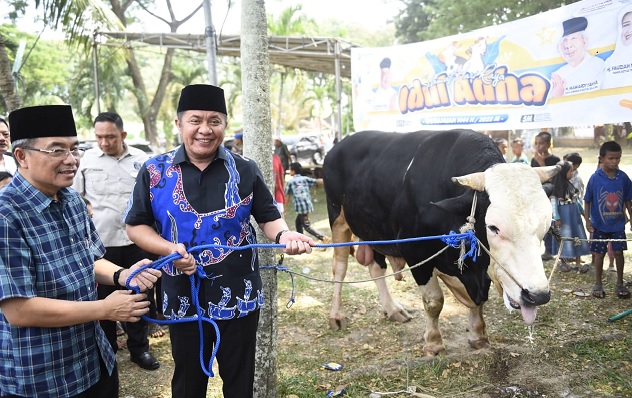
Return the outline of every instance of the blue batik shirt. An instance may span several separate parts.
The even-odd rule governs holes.
[[[181,146],[167,153],[155,156],[147,161],[140,171],[124,217],[127,224],[155,226],[161,237],[171,242],[184,244],[187,249],[202,246],[206,247],[192,252],[197,265],[202,267],[207,277],[203,279],[198,298],[203,317],[222,320],[244,317],[257,310],[263,305],[263,293],[257,253],[254,249],[242,250],[232,249],[241,246],[256,244],[256,235],[251,222],[251,215],[260,224],[281,218],[272,196],[257,165],[251,160],[220,147],[213,161],[203,170],[198,169],[187,157],[185,148]],[[169,262],[164,265],[162,282],[163,314],[169,319],[193,318],[199,316],[192,295],[190,278]],[[211,247],[211,243],[225,247]]]
[[[84,202],[73,189],[63,188],[58,193],[58,201],[42,193],[18,173],[9,185],[0,191],[0,302],[12,298],[26,298],[41,297],[59,300],[78,301],[93,301],[98,299],[94,269],[94,260],[103,256],[105,249],[87,212]],[[65,397],[78,395],[96,383],[100,376],[99,356],[101,356],[109,372],[113,371],[115,360],[114,353],[97,321],[83,323],[65,327],[17,327],[10,324],[0,309],[0,396],[11,395],[26,397]]]

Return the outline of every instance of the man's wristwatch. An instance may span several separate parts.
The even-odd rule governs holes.
[[[119,282],[120,275],[124,270],[124,268],[120,268],[113,274],[113,278],[114,286],[118,289],[122,288],[123,287]]]
[[[278,244],[280,243],[280,239],[283,234],[287,232],[289,232],[289,230],[282,230],[278,232],[275,239],[275,243]]]

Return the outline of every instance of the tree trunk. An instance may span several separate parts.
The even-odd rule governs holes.
[[[243,0],[241,18],[241,46],[242,92],[244,115],[244,155],[254,160],[261,168],[270,191],[274,192],[274,181],[272,171],[272,142],[270,98],[268,44],[267,37],[267,24],[264,0]],[[265,305],[262,309],[257,337],[256,367],[254,391],[254,396],[258,398],[277,398],[277,349],[278,331],[276,322],[277,314],[277,286],[275,269],[262,269]],[[264,266],[276,264],[274,249],[260,249],[259,254],[260,263]],[[267,240],[259,230],[259,242]]]
[[[171,79],[171,73],[170,73],[173,56],[175,49],[169,48],[165,54],[160,79],[152,100],[150,100],[140,67],[135,57],[134,50],[129,48],[128,52],[127,63],[134,87],[133,93],[137,100],[141,119],[144,127],[145,137],[155,148],[159,148],[159,144],[157,128],[157,117]],[[109,0],[113,11],[125,27],[127,18],[126,11],[133,2],[129,1],[122,3],[116,0]],[[172,34],[176,31],[179,24],[172,20],[170,24]]]
[[[155,148],[159,148],[160,145],[158,140],[157,127],[156,122],[158,118],[158,114],[163,100],[166,95],[167,89],[171,81],[171,68],[174,52],[175,54],[175,49],[169,48],[165,54],[163,66],[161,73],[160,78],[152,103],[148,110],[148,117],[151,122],[150,127],[145,126],[146,132],[146,138]]]
[[[20,107],[21,103],[18,93],[16,92],[15,81],[13,77],[11,63],[7,54],[3,35],[0,32],[0,96],[4,102],[5,108],[8,113]]]
[[[276,130],[277,128],[277,133],[279,136],[282,132],[282,128],[283,126],[282,121],[282,117],[283,113],[282,110],[283,98],[284,84],[286,76],[286,74],[284,70],[280,75],[279,95],[278,100],[278,110],[277,108],[278,116],[278,120]]]

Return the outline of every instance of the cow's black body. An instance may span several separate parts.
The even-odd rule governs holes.
[[[389,240],[415,237],[445,235],[453,231],[457,232],[470,214],[474,191],[458,186],[450,178],[484,171],[495,164],[504,162],[503,156],[489,137],[470,130],[452,130],[439,132],[389,133],[373,131],[360,132],[341,140],[326,156],[323,171],[330,223],[334,223],[342,211],[351,231],[362,240]],[[489,256],[482,252],[475,263],[468,258],[461,272],[456,264],[459,249],[449,249],[437,258],[411,271],[418,285],[426,285],[435,267],[442,273],[460,278],[474,304],[479,304],[487,300],[490,282],[486,272],[489,264]],[[418,264],[446,246],[440,239],[395,245],[375,245],[373,249],[385,255],[403,257],[409,265]],[[477,238],[485,245],[487,244],[484,216],[490,201],[485,193],[478,192],[475,229]]]

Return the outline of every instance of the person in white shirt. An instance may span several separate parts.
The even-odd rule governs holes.
[[[552,87],[551,96],[556,97],[593,91],[598,90],[603,82],[604,70],[604,62],[601,58],[591,55],[587,50],[588,40],[585,32],[589,23],[585,17],[574,17],[563,22],[563,36],[557,48],[565,62],[567,63],[555,71],[551,76]]]
[[[135,183],[137,174],[149,156],[144,152],[125,143],[126,133],[121,116],[112,112],[104,112],[95,117],[94,130],[97,146],[88,150],[83,157],[74,180],[72,187],[92,203],[94,216],[93,221],[106,249],[105,258],[128,269],[140,258],[151,257],[148,253],[136,246],[129,238],[122,218]],[[157,359],[150,353],[147,333],[148,323],[142,319],[135,323],[126,323],[127,345],[131,360],[142,368],[148,370],[158,369],[160,365]],[[101,325],[114,351],[117,352],[116,322],[101,321]],[[105,297],[115,290],[113,286],[98,285],[99,297]],[[153,290],[147,290],[148,297],[154,294]]]
[[[5,119],[0,118],[0,171],[4,171],[8,172],[13,176],[17,170],[17,166],[13,157],[9,155],[10,136],[8,124]]]

